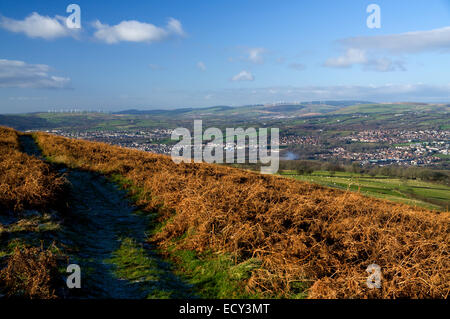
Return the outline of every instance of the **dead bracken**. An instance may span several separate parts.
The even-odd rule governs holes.
[[[18,134],[15,130],[4,127],[0,127],[0,209],[18,211],[25,209],[42,209],[50,207],[64,190],[66,181],[50,169],[49,165],[34,156],[30,156],[21,152],[18,138]]]
[[[108,174],[119,174],[131,182],[140,193],[138,204],[149,210],[158,210],[160,219],[165,226],[150,239],[164,249],[175,245],[176,249],[188,249],[198,252],[226,253],[232,255],[238,264],[253,257],[262,262],[245,282],[246,290],[270,297],[291,297],[301,282],[308,286],[308,298],[447,298],[450,290],[449,235],[449,212],[437,212],[367,197],[355,193],[322,187],[317,185],[210,164],[176,164],[167,156],[152,154],[99,143],[68,139],[38,132],[35,137],[45,156],[70,166]],[[382,273],[382,289],[369,289],[366,284],[367,275],[366,268],[371,264],[380,265]]]

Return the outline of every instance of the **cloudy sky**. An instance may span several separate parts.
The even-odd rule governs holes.
[[[450,0],[391,0],[385,1],[331,0],[301,1],[297,0],[271,1],[262,0],[192,1],[100,1],[19,1],[1,0],[0,5],[0,114],[70,108],[116,110],[131,108],[168,108],[192,106],[233,105],[326,99],[361,99],[375,101],[413,101],[450,102]],[[381,8],[381,28],[368,28],[366,8],[374,2]],[[68,26],[66,8],[71,2],[81,7],[81,29]]]

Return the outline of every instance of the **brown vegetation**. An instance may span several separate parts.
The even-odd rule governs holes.
[[[58,197],[64,189],[65,179],[56,175],[45,162],[35,157],[27,155],[21,152],[18,137],[18,133],[12,129],[4,127],[0,127],[0,211],[10,210],[19,211],[23,209],[42,209],[53,205]]]
[[[16,247],[11,257],[9,257],[7,266],[0,271],[0,286],[6,290],[8,296],[21,297],[32,299],[52,299],[56,298],[55,289],[58,285],[55,279],[60,277],[57,266],[57,257],[49,250],[44,250],[36,247],[26,248],[22,248]]]
[[[49,208],[56,208],[62,200],[61,196],[66,188],[66,180],[52,171],[50,166],[40,159],[21,152],[18,132],[10,128],[0,127],[0,215],[13,211],[18,214],[25,209],[43,211]],[[49,250],[21,245],[6,255],[0,262],[0,291],[10,297],[37,298],[42,299],[55,298],[54,285],[60,276],[57,267],[56,256]],[[9,242],[8,237],[15,232],[32,233],[38,233],[41,225],[48,225],[49,215],[44,214],[40,217],[19,219],[7,227],[0,224],[0,240],[1,248],[5,248]]]
[[[449,229],[449,212],[434,212],[307,183],[269,176],[216,165],[204,164],[175,164],[169,157],[116,147],[105,144],[74,140],[38,133],[37,140],[45,155],[67,165],[109,174],[117,173],[130,180],[141,192],[139,204],[150,210],[158,209],[161,220],[167,223],[152,239],[163,248],[175,245],[179,249],[190,249],[200,252],[230,253],[238,264],[253,257],[262,260],[261,267],[252,271],[252,275],[246,282],[246,289],[268,296],[292,296],[299,281],[309,283],[308,297],[314,298],[447,298],[450,290]],[[380,265],[383,277],[381,289],[368,289],[366,268],[373,263]]]

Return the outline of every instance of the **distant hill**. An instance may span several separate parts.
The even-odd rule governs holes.
[[[373,104],[373,102],[366,101],[352,100],[344,100],[340,101],[317,101],[305,102],[302,104],[309,104],[318,105],[316,104],[329,105],[343,107],[359,104]]]
[[[306,106],[302,105],[275,105],[265,108],[268,110],[272,112],[291,112],[298,111],[304,108]]]
[[[383,113],[387,114],[392,113],[415,112],[439,112],[448,113],[450,110],[450,106],[443,104],[436,104],[414,103],[394,103],[390,104],[362,104],[352,105],[335,111],[334,114],[348,114],[359,113],[363,114],[378,113]]]
[[[57,113],[49,112],[21,114],[0,115],[0,124],[22,130],[50,130],[54,129],[77,130],[125,130],[145,128],[173,128],[192,124],[193,119],[204,119],[208,124],[219,127],[235,123],[257,123],[283,120],[283,121],[307,118],[316,123],[331,123],[330,118],[348,116],[362,119],[353,121],[352,123],[365,121],[364,127],[368,125],[365,115],[369,115],[380,124],[387,124],[391,115],[408,114],[409,118],[404,118],[403,126],[414,121],[428,124],[434,121],[430,116],[438,119],[439,124],[434,125],[443,128],[448,128],[448,123],[445,119],[449,112],[450,106],[445,104],[407,103],[382,103],[378,104],[361,101],[312,101],[296,104],[284,104],[248,105],[236,107],[222,105],[202,108],[182,108],[170,110],[146,110],[130,109],[112,113]],[[317,117],[327,117],[318,122],[313,119]]]
[[[112,113],[112,114],[123,115],[129,114],[130,115],[141,115],[146,114],[151,115],[180,114],[192,111],[194,109],[190,108],[181,108],[183,109],[169,110],[143,110],[131,109]]]
[[[300,116],[304,114],[314,113],[315,114],[323,114],[335,111],[356,104],[368,104],[372,102],[347,100],[345,101],[312,101],[292,104],[286,103],[278,103],[262,105],[263,104],[251,105],[247,105],[235,107],[229,106],[216,106],[200,108],[183,108],[171,110],[165,110],[161,109],[155,110],[141,110],[133,109],[116,112],[112,114],[131,115],[165,115],[169,116],[178,115],[184,115],[188,116],[193,115],[218,115],[223,116],[227,115],[231,116],[236,115],[245,115],[253,117],[258,116],[268,116],[272,113],[273,116]]]
[[[44,118],[39,117],[38,115],[30,114],[25,114],[23,115],[0,115],[0,125],[12,127],[18,130],[28,130],[46,128],[50,129],[56,126],[52,123],[51,123]]]
[[[230,106],[212,106],[214,107],[198,108],[183,108],[171,110],[158,109],[156,110],[142,110],[132,109],[111,113],[114,114],[138,114],[159,115],[163,115],[168,114],[166,115],[182,114],[191,112],[196,111],[222,111],[232,109],[234,108]]]

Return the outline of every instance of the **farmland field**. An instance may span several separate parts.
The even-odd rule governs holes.
[[[315,172],[310,175],[299,175],[292,171],[283,171],[281,175],[291,178],[314,183],[326,186],[360,192],[365,195],[386,199],[411,205],[440,210],[448,208],[450,201],[450,186],[417,180],[394,178],[383,176],[371,176],[345,172],[335,172],[335,174],[325,171],[321,171]]]

